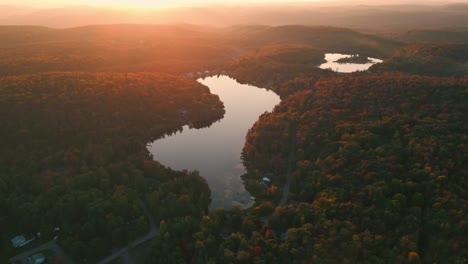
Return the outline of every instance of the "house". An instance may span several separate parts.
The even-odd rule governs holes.
[[[14,248],[18,248],[24,246],[28,244],[35,239],[33,238],[29,240],[28,240],[22,235],[18,235],[20,236],[17,236],[12,239],[11,240],[12,245]]]
[[[263,177],[262,182],[262,184],[267,185],[271,183],[271,179],[267,177]]]
[[[37,254],[32,255],[27,258],[28,264],[39,264],[46,263],[46,256],[44,254],[40,253],[35,253]]]

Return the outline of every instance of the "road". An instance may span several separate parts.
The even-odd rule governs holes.
[[[55,240],[51,240],[32,249],[17,255],[9,260],[12,264],[18,261],[23,264],[27,264],[28,263],[27,259],[29,256],[34,254],[45,250],[49,250],[55,252],[56,255],[62,257],[63,263],[66,264],[74,264],[74,263],[64,252],[61,247],[57,245]]]
[[[98,264],[105,264],[110,263],[121,256],[126,264],[132,264],[133,262],[129,253],[129,249],[135,248],[159,235],[160,231],[153,218],[143,201],[138,196],[137,200],[139,205],[149,222],[150,228],[149,232],[144,236],[137,239],[130,243],[130,245],[115,252],[98,262]],[[290,141],[287,172],[286,172],[282,195],[278,206],[282,206],[286,203],[288,199],[291,180],[295,162],[296,138],[296,126],[291,126],[289,140]],[[54,240],[52,240],[24,253],[18,255],[10,259],[11,262],[19,261],[26,264],[27,262],[27,257],[42,250],[51,250],[62,256],[65,264],[75,264],[63,251],[56,243]],[[260,218],[265,223],[267,223],[273,214]]]
[[[99,262],[97,264],[107,264],[120,257],[122,257],[125,264],[132,264],[133,262],[129,253],[129,249],[137,247],[142,244],[152,239],[158,235],[160,231],[158,227],[155,223],[154,219],[147,209],[147,208],[143,201],[138,197],[138,202],[145,215],[149,221],[150,227],[150,231],[144,236],[139,238],[134,241],[128,246],[117,251],[112,254]],[[288,168],[285,177],[285,183],[283,189],[282,196],[278,205],[279,206],[283,206],[287,202],[289,194],[290,185],[292,177],[292,173],[294,169],[295,162],[296,140],[296,128],[293,124],[290,129],[289,142]],[[269,219],[274,215],[273,214],[260,218],[264,223],[268,223]]]
[[[109,263],[118,258],[122,256],[124,257],[125,263],[132,263],[131,256],[130,258],[128,250],[139,246],[144,243],[152,239],[158,235],[160,231],[158,226],[156,225],[153,217],[152,217],[143,201],[138,197],[138,203],[145,215],[148,220],[150,225],[150,229],[148,233],[144,236],[137,239],[130,243],[130,245],[115,252],[97,263],[100,264],[105,264]]]
[[[278,205],[279,206],[283,206],[287,201],[292,177],[292,173],[294,169],[295,162],[296,140],[296,127],[293,125],[290,130],[290,134],[289,139],[290,143],[289,148],[288,163],[288,167],[287,172],[285,178],[285,183],[283,187],[283,190],[281,199]]]
[[[295,125],[292,125],[290,129],[289,142],[288,168],[285,177],[285,183],[283,187],[282,196],[277,206],[281,206],[285,205],[288,199],[290,186],[292,177],[292,173],[294,169],[295,164],[296,140],[296,129]],[[260,219],[264,224],[268,224],[268,222],[274,214],[272,213],[266,216],[260,217]]]

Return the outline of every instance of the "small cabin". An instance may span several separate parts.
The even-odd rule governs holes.
[[[262,182],[262,184],[267,185],[271,183],[271,179],[267,177],[263,177]]]
[[[31,264],[39,264],[46,263],[46,259],[47,260],[45,255],[41,253],[37,253],[37,254],[32,255],[27,258],[28,262],[26,263]]]
[[[24,246],[28,244],[35,239],[33,238],[29,240],[27,240],[23,235],[19,235],[11,239],[12,246],[15,248],[18,248]]]

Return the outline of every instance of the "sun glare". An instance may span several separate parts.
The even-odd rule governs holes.
[[[156,8],[193,6],[210,4],[214,4],[218,5],[242,3],[246,4],[251,3],[264,3],[293,2],[310,2],[325,1],[323,0],[261,0],[208,0],[81,0],[82,3],[87,4],[107,6],[114,6],[134,8]]]
[[[43,8],[48,7],[82,6],[118,7],[133,8],[160,8],[183,7],[213,5],[221,5],[252,4],[263,4],[284,3],[288,3],[292,2],[297,3],[301,3],[305,2],[309,3],[314,2],[321,2],[334,1],[332,0],[21,0],[21,5],[29,5],[33,7]],[[0,0],[0,5],[5,2],[8,4],[15,4],[18,0]]]
[[[172,7],[179,6],[180,2],[178,1],[164,0],[103,0],[99,1],[94,1],[93,3],[95,4],[109,6],[117,6],[121,7],[138,8],[155,8]]]

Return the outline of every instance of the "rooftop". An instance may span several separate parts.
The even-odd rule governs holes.
[[[28,257],[28,264],[41,264],[46,262],[46,258],[44,254],[40,253],[38,253],[33,255],[32,255]]]

